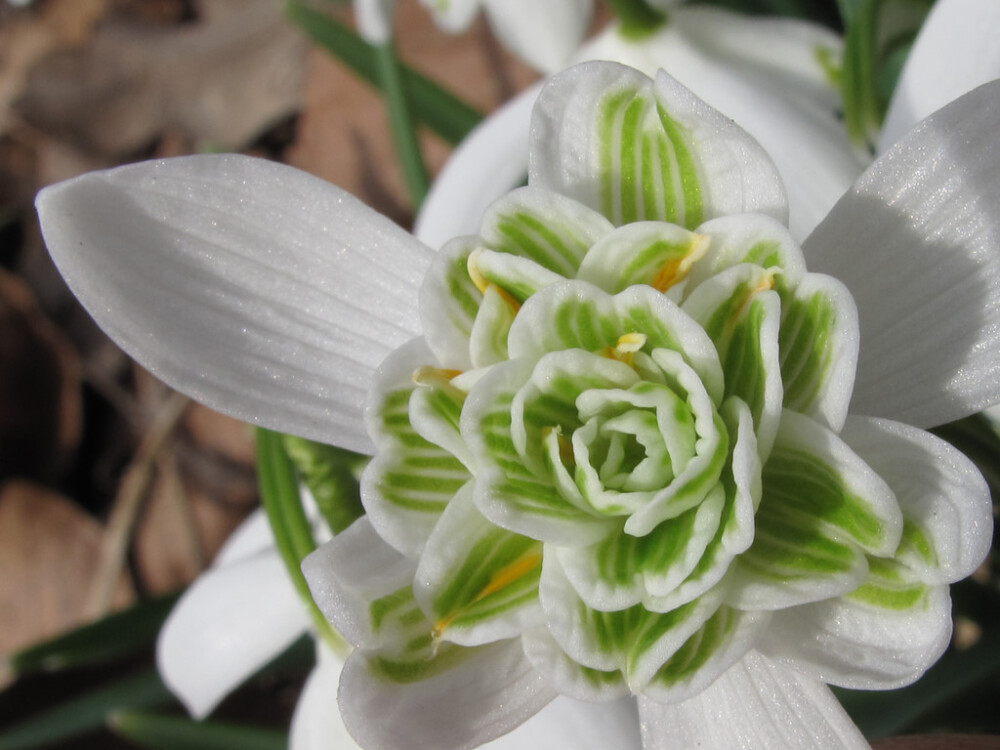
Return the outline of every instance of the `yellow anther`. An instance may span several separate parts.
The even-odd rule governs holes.
[[[486,248],[476,247],[470,254],[467,261],[467,269],[471,279],[481,293],[485,293],[487,288],[491,282],[483,275],[479,269],[479,260]]]
[[[708,235],[693,234],[687,250],[684,255],[667,261],[656,274],[650,284],[659,291],[663,292],[685,279],[695,263],[707,253],[711,241]]]
[[[544,426],[540,429],[543,442],[547,440],[551,434],[555,434],[559,452],[559,457],[564,466],[569,466],[571,467],[575,465],[575,457],[571,441],[567,437],[562,434],[561,426],[557,425],[553,426]]]
[[[599,352],[602,356],[619,361],[633,368],[634,356],[645,344],[647,339],[646,335],[638,332],[630,332],[620,336],[614,347],[607,347]]]
[[[743,312],[753,300],[754,296],[760,293],[773,290],[775,286],[775,278],[782,273],[782,269],[778,267],[770,267],[758,278],[755,285],[746,289],[742,298],[739,303],[733,305],[726,320],[725,335],[729,336],[735,328]]]
[[[411,377],[413,382],[417,385],[424,386],[434,386],[448,383],[454,378],[462,374],[463,371],[455,369],[447,369],[430,366],[421,366],[413,372]]]
[[[521,303],[508,292],[494,282],[490,281],[481,271],[479,267],[479,263],[480,259],[487,249],[482,247],[477,247],[471,252],[467,261],[467,268],[470,278],[481,293],[486,294],[488,288],[492,288],[498,293],[501,298],[511,306],[515,313],[520,310]]]

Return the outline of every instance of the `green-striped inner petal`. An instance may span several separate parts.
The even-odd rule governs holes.
[[[862,585],[846,596],[851,600],[881,609],[898,611],[913,609],[925,606],[931,588],[921,581],[904,566],[892,560],[868,557],[870,574]]]
[[[568,278],[572,277],[590,246],[590,238],[576,228],[570,217],[538,215],[525,206],[518,206],[516,210],[498,216],[492,228],[485,228],[484,233],[491,249],[501,252],[530,259],[543,268]]]
[[[654,103],[652,92],[628,89],[607,94],[599,103],[596,119],[596,132],[599,156],[599,189],[601,210],[616,226],[644,220],[666,221],[692,229],[702,222],[704,214],[703,186],[689,136],[661,105]]]
[[[804,299],[789,295],[782,296],[782,322],[779,335],[782,380],[784,385],[784,407],[807,414],[821,393],[833,361],[837,316],[833,302],[823,292],[817,292]]]
[[[533,540],[494,527],[486,533],[479,535],[463,562],[452,571],[450,583],[438,593],[433,602],[435,634],[444,634],[448,628],[465,628],[501,615],[536,600],[541,563],[541,545]]]
[[[419,435],[411,424],[408,407],[413,388],[407,387],[391,391],[383,403],[380,415],[383,428],[392,438],[391,445],[387,443],[379,452],[379,465],[381,469],[375,484],[383,499],[393,506],[409,511],[439,515],[453,496],[469,478],[469,473],[456,457]]]

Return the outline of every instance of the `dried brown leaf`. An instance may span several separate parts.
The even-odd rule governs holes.
[[[84,623],[84,602],[97,562],[102,529],[96,521],[63,496],[29,482],[11,481],[0,486],[0,653],[8,653]],[[123,575],[116,589],[113,601],[116,608],[127,605],[133,598],[130,584]]]
[[[176,25],[150,24],[125,13],[111,18],[99,28],[85,49],[53,55],[32,70],[25,93],[17,105],[18,112],[34,126],[103,154],[124,155],[146,148],[171,129],[183,134],[194,147],[237,149],[298,107],[306,42],[282,17],[281,4],[270,0],[214,0],[205,4],[197,22]]]

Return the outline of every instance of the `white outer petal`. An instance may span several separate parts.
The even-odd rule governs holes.
[[[357,650],[349,656],[343,670],[338,696],[345,723],[360,745],[368,750],[394,750],[400,748],[448,748],[452,750],[469,750],[515,729],[557,696],[544,676],[537,672],[526,659],[519,638],[478,647],[472,658],[415,683],[400,684],[380,678],[371,671],[366,654]]]
[[[526,90],[498,109],[472,131],[456,149],[435,180],[415,222],[414,235],[430,247],[439,248],[454,237],[478,234],[483,215],[488,207],[523,181],[528,171],[528,136],[532,109],[541,87],[540,83]]]
[[[504,46],[534,68],[550,75],[564,67],[582,40],[588,28],[593,8],[593,0],[484,0],[484,6],[493,31]]]
[[[997,43],[996,31],[1000,26],[1000,4],[993,0],[937,0],[925,21],[903,68],[886,116],[879,141],[879,152],[885,151],[919,121],[959,96],[988,81],[1000,77],[1000,47]]]
[[[861,331],[861,345],[851,412],[881,416],[924,427],[953,420],[1000,402],[1000,213],[1000,150],[996,138],[996,124],[1000,118],[1000,81],[976,89],[921,123],[868,169],[802,246],[810,269],[829,273],[847,284],[857,304]]]
[[[200,576],[185,593],[173,610],[161,630],[157,645],[157,664],[163,680],[196,719],[204,717],[230,692],[286,648],[308,629],[309,621],[306,611],[276,551],[271,550],[227,566],[212,568]]]
[[[232,532],[220,548],[212,563],[214,567],[221,567],[240,562],[266,550],[273,550],[275,543],[273,532],[265,512],[262,508],[257,508]]]
[[[780,666],[753,651],[696,697],[676,705],[659,704],[640,698],[639,707],[644,746],[658,750],[687,750],[691,748],[707,750],[866,750],[870,747],[830,691],[824,684]]]
[[[397,226],[340,189],[288,166],[237,155],[212,155],[163,160],[84,175],[40,192],[37,202],[44,237],[55,262],[78,298],[113,339],[154,374],[203,403],[243,420],[364,452],[371,450],[359,408],[374,368],[392,349],[418,333],[417,288],[431,259],[431,251]]]
[[[344,725],[336,701],[337,690],[343,664],[343,660],[319,643],[317,650],[317,665],[309,676],[296,705],[291,724],[289,739],[289,750],[357,750],[358,747]]]
[[[536,715],[508,734],[481,746],[485,750],[642,750],[637,710],[634,698],[626,698],[604,703],[589,703],[560,695]]]

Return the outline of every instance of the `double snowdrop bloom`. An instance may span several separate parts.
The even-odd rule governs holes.
[[[469,28],[479,11],[483,10],[494,34],[505,47],[525,62],[543,73],[553,73],[566,65],[586,34],[593,11],[593,0],[459,0],[420,0],[431,13],[437,25],[449,33],[461,33]],[[359,32],[370,43],[383,44],[390,39],[395,0],[353,0]]]
[[[340,679],[340,705],[347,728],[362,747],[471,747],[509,732],[560,694],[600,702],[637,694],[646,747],[865,747],[823,682],[869,688],[898,686],[917,678],[945,648],[951,630],[947,584],[972,572],[987,551],[992,526],[988,490],[969,460],[922,429],[997,403],[1000,150],[991,131],[1000,105],[1000,84],[983,86],[922,123],[868,170],[799,249],[784,226],[786,198],[775,168],[756,141],[663,73],[654,82],[625,66],[592,62],[557,76],[543,90],[533,118],[529,185],[494,204],[475,237],[459,238],[436,253],[338,189],[280,165],[234,156],[192,157],[95,173],[46,190],[38,200],[46,242],[70,285],[101,325],[153,372],[219,409],[282,430],[375,454],[361,485],[367,515],[305,561],[316,601],[355,646]],[[627,714],[628,704],[612,702],[609,715]]]

